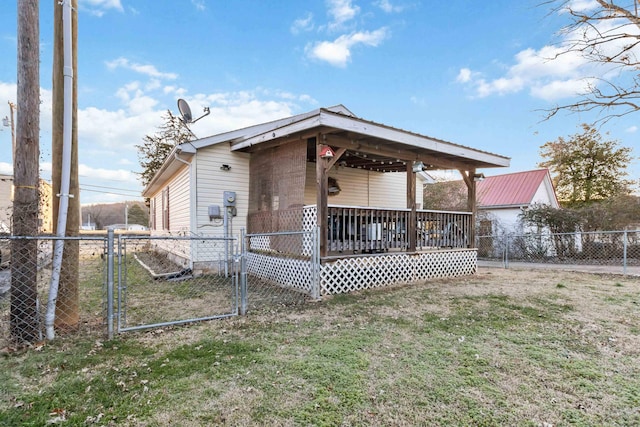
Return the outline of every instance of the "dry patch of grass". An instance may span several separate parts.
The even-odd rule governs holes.
[[[57,417],[64,417],[64,425],[285,425],[524,425],[640,425],[640,282],[633,278],[561,272],[483,269],[476,276],[329,297],[321,302],[270,311],[264,310],[243,317],[125,335],[107,343],[73,336],[47,345],[42,351],[5,355],[0,360],[0,425],[43,425]]]

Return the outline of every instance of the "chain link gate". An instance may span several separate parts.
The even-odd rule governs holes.
[[[241,313],[245,314],[254,311],[263,311],[276,312],[288,306],[299,305],[311,300],[316,300],[320,298],[320,262],[318,242],[319,242],[318,229],[313,231],[283,232],[248,234],[243,236],[242,261],[242,300]]]
[[[121,332],[160,327],[221,318],[238,315],[239,297],[240,257],[237,246],[237,239],[230,238],[190,236],[186,237],[150,237],[122,236],[114,242],[115,250],[111,250],[113,267],[107,269],[114,275],[109,279],[108,311],[109,337],[114,331]]]

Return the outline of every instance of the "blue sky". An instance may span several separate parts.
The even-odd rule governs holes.
[[[213,0],[145,1],[139,0],[79,0],[78,68],[80,184],[82,204],[140,199],[141,186],[134,172],[139,172],[136,144],[157,129],[167,108],[177,114],[176,99],[187,99],[196,117],[208,106],[212,113],[191,128],[200,137],[341,103],[360,117],[512,158],[510,168],[482,171],[487,175],[534,169],[540,160],[539,147],[546,142],[578,133],[578,125],[595,117],[568,113],[543,122],[543,110],[567,101],[581,88],[586,66],[574,58],[549,62],[544,59],[561,39],[557,34],[567,16],[549,13],[539,0],[446,1],[406,0],[309,0],[305,1]],[[41,177],[51,179],[51,85],[53,0],[40,0],[40,17],[42,110],[41,127]],[[8,100],[16,101],[16,1],[7,1],[0,16],[0,118],[9,115]],[[624,146],[633,147],[639,157],[638,130],[640,113],[607,122],[600,130]],[[10,129],[0,126],[0,173],[11,173]],[[632,179],[640,179],[640,165],[636,158],[630,170]],[[588,6],[590,0],[571,0]]]

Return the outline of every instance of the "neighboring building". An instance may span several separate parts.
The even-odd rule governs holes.
[[[13,203],[13,177],[10,175],[0,174],[0,233],[9,233],[11,228],[11,215]]]
[[[548,169],[540,169],[499,175],[489,176],[477,184],[477,203],[479,222],[478,235],[490,235],[505,232],[521,232],[519,217],[522,211],[536,204],[547,205],[553,208],[560,208]]]
[[[13,175],[0,174],[0,232],[10,232],[13,212],[13,200],[14,196]],[[53,228],[52,225],[52,185],[46,181],[41,179],[39,188],[40,194],[40,201],[38,221],[39,223],[39,233],[51,233]]]
[[[236,237],[242,228],[251,234],[290,231],[311,231],[318,227],[320,260],[319,275],[321,294],[340,292],[407,281],[474,273],[476,269],[476,253],[473,247],[473,212],[437,213],[421,210],[423,184],[429,179],[424,170],[462,170],[470,192],[476,189],[476,169],[509,166],[509,158],[358,118],[342,104],[177,145],[141,194],[150,201],[151,235]],[[185,267],[195,271],[216,268],[215,254],[200,248],[195,240],[166,242],[162,249],[172,255]],[[261,239],[252,257],[270,258],[251,264],[286,272],[283,258],[269,254],[282,254],[284,239]],[[365,283],[356,273],[375,265],[385,265],[384,269],[372,270]],[[297,263],[308,258],[310,247],[304,242],[299,248]],[[453,240],[442,231],[453,225],[463,231]],[[362,253],[374,253],[375,257],[370,259]],[[163,241],[155,240],[152,244],[160,246]]]

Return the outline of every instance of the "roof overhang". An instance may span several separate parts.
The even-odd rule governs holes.
[[[315,144],[319,143],[342,149],[343,155],[341,162],[351,167],[386,172],[407,171],[407,163],[421,161],[427,170],[473,170],[481,168],[509,167],[511,158],[460,145],[358,118],[342,104],[328,108],[321,108],[305,113],[220,134],[181,144],[176,146],[160,169],[141,194],[146,198],[156,193],[163,183],[187,163],[191,161],[198,149],[222,143],[230,144],[231,151],[250,152],[264,149],[296,140],[306,140]],[[315,150],[309,146],[309,161],[315,161]]]
[[[263,146],[269,146],[280,141],[321,137],[321,143],[336,147],[344,148],[351,153],[367,153],[377,156],[369,159],[366,168],[362,162],[357,166],[369,169],[376,163],[379,170],[381,164],[388,158],[384,171],[406,170],[406,166],[399,165],[408,161],[422,161],[425,165],[425,169],[462,169],[466,170],[480,168],[509,167],[510,158],[395,128],[325,109],[319,109],[313,114],[307,114],[280,126],[271,128],[261,133],[237,139],[231,142],[231,151],[253,151]]]
[[[187,164],[190,164],[196,152],[196,148],[191,143],[186,143],[175,146],[158,171],[142,192],[142,197],[150,197],[158,191],[166,180],[165,177],[170,177],[172,176]]]

